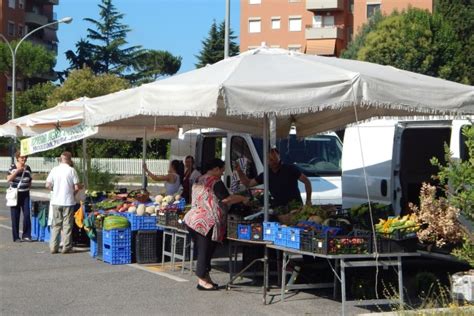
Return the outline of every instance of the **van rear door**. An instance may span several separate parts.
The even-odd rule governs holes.
[[[393,169],[392,162],[392,156],[394,148],[394,137],[396,120],[375,120],[370,122],[346,128],[344,138],[344,142],[342,160],[342,200],[343,208],[348,208],[368,202],[367,192],[364,177],[364,171],[363,167],[365,164],[365,173],[367,177],[367,181],[369,196],[371,201],[385,204],[391,204],[393,191],[391,182]]]

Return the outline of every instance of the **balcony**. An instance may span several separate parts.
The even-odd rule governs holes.
[[[26,12],[25,15],[25,23],[30,24],[34,24],[42,26],[48,23],[48,19],[47,16],[32,12]]]
[[[334,26],[335,27],[307,27],[305,31],[305,37],[307,40],[318,39],[344,39],[344,33],[342,28]]]
[[[344,8],[344,0],[306,0],[306,10],[314,11],[329,10],[343,10]]]

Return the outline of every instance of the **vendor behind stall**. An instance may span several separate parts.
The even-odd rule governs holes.
[[[298,181],[303,182],[306,190],[306,205],[311,205],[312,185],[308,178],[295,166],[287,164],[281,162],[279,151],[275,148],[270,150],[268,158],[269,174],[269,190],[273,198],[271,202],[272,207],[286,206],[290,201],[298,201],[302,203],[301,193],[298,187]],[[262,173],[253,179],[249,179],[240,168],[239,164],[236,164],[236,169],[238,173],[241,183],[248,187],[251,187],[263,184],[264,175]]]

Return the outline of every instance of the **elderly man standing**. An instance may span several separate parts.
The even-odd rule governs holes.
[[[79,189],[79,179],[77,173],[73,167],[71,152],[65,151],[60,155],[60,164],[52,169],[46,180],[46,187],[52,190],[51,203],[53,210],[53,216],[52,231],[50,241],[50,252],[53,254],[58,253],[60,233],[62,232],[63,244],[62,254],[69,253],[73,251],[72,242],[72,226],[74,222],[73,216],[74,212],[74,207],[76,203],[74,195]]]

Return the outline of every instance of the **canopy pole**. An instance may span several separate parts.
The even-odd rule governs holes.
[[[87,139],[85,138],[83,138],[82,143],[82,166],[84,186],[87,191],[88,188],[88,177],[87,158]]]
[[[230,0],[226,0],[225,17],[225,29],[224,48],[224,59],[225,59],[229,57],[229,45],[230,25]]]
[[[144,128],[144,133],[142,147],[142,166],[146,163],[147,144],[147,135],[146,128]],[[147,187],[147,177],[144,169],[142,168],[142,187],[145,191]]]
[[[264,221],[268,221],[269,205],[269,177],[268,162],[269,140],[269,134],[268,136],[269,128],[268,116],[269,115],[265,114],[263,120],[264,118],[263,125],[263,149],[264,171]]]

